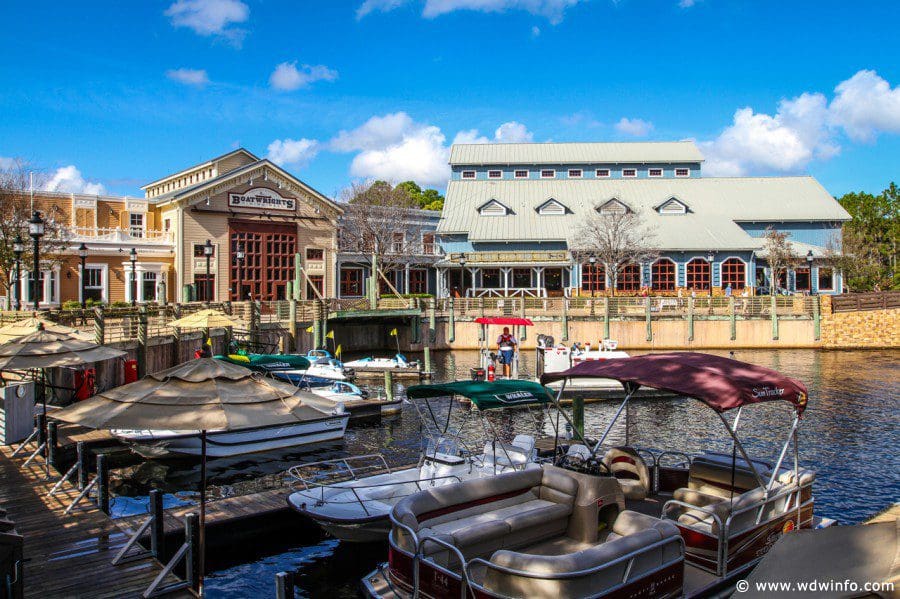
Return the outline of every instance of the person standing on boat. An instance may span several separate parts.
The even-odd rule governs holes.
[[[510,334],[510,327],[504,327],[503,331],[497,340],[498,349],[500,354],[500,362],[503,367],[503,375],[508,378],[510,377],[511,367],[515,354],[518,348],[518,343],[514,335]]]

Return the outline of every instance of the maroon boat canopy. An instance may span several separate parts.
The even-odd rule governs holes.
[[[604,378],[617,380],[625,384],[654,388],[697,399],[718,412],[722,412],[748,404],[781,400],[791,402],[799,415],[806,407],[808,392],[806,386],[771,369],[727,358],[695,352],[674,352],[598,361],[584,361],[565,371],[544,374],[541,378],[542,385],[570,378]]]
[[[523,326],[531,326],[534,324],[530,319],[517,317],[479,317],[474,321],[479,324],[492,325]]]

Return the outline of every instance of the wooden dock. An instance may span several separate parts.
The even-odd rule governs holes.
[[[162,570],[162,566],[155,558],[147,557],[117,566],[111,564],[112,559],[128,541],[126,534],[105,514],[87,500],[83,500],[68,516],[64,514],[65,509],[78,494],[77,489],[66,482],[54,496],[47,497],[56,480],[45,480],[45,463],[39,457],[26,467],[22,466],[27,456],[12,457],[13,449],[0,445],[0,506],[7,511],[6,517],[15,522],[16,531],[24,537],[24,596],[38,598],[65,597],[119,598],[140,596]],[[175,597],[193,597],[192,592],[180,591]],[[179,582],[175,577],[169,577],[164,584]]]

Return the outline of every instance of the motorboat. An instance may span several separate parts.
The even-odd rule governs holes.
[[[571,346],[560,343],[554,343],[554,338],[540,334],[537,339],[537,375],[562,372],[582,362],[591,361],[600,361],[630,357],[628,353],[618,348],[618,342],[613,339],[601,339],[595,346],[590,342],[575,342]],[[584,390],[596,390],[621,392],[622,388],[621,384],[616,381],[607,379],[579,379],[568,382],[567,387],[570,392]],[[558,389],[560,382],[549,383],[550,388]]]
[[[377,597],[668,597],[726,596],[737,580],[744,579],[778,539],[794,530],[829,526],[830,520],[813,517],[813,472],[799,465],[798,426],[807,406],[808,392],[804,384],[767,368],[701,353],[666,353],[604,361],[586,361],[564,371],[542,376],[542,383],[562,382],[555,399],[557,405],[568,380],[583,378],[610,378],[622,384],[626,396],[597,443],[587,444],[582,436],[551,464],[488,478],[473,479],[421,490],[400,500],[391,510],[388,561],[362,579],[366,594]],[[733,444],[731,454],[706,453],[692,457],[674,450],[654,453],[631,447],[604,447],[604,441],[640,386],[660,389],[700,401],[718,415]],[[791,423],[781,450],[773,462],[749,457],[737,434],[744,407],[774,401],[788,408]],[[792,465],[784,460],[793,447]]]
[[[400,370],[405,371],[418,372],[420,364],[416,361],[409,361],[402,353],[398,353],[393,357],[389,358],[381,357],[367,357],[343,363],[346,367],[353,368],[356,373],[373,372],[383,372],[388,370],[395,371]]]
[[[258,426],[226,431],[209,430],[206,434],[206,452],[209,457],[226,457],[336,440],[344,436],[349,417],[342,404],[336,404],[309,393],[300,391],[306,395],[303,399],[303,420],[294,423],[271,426]],[[121,441],[129,445],[133,451],[147,458],[160,458],[186,455],[201,456],[201,430],[137,430],[115,429],[110,432]]]
[[[425,402],[424,413],[420,412],[428,435],[416,466],[393,470],[382,455],[359,456],[299,465],[290,469],[296,491],[287,499],[292,508],[313,520],[333,536],[346,541],[366,541],[385,540],[390,529],[389,512],[402,499],[418,491],[474,478],[491,477],[503,472],[536,467],[535,436],[526,434],[517,435],[509,442],[503,442],[489,418],[482,418],[482,425],[493,433],[479,452],[466,451],[461,446],[460,430],[449,431],[450,414],[459,403],[451,401],[446,404],[448,414],[439,418],[430,400],[439,397],[458,395],[467,397],[477,409],[466,411],[466,417],[525,404],[549,404],[551,397],[547,390],[537,383],[526,381],[508,381],[486,382],[459,381],[443,384],[410,386],[407,390],[408,400]]]
[[[492,337],[490,330],[491,325],[506,327],[522,327],[533,326],[533,322],[529,318],[504,316],[488,317],[481,316],[474,321],[481,326],[480,334],[479,367],[471,369],[472,380],[483,379],[491,380],[507,378],[512,379],[519,379],[519,362],[518,339],[516,339],[516,348],[511,357],[509,365],[509,375],[504,375],[503,370],[503,361],[502,352],[496,353],[491,351]],[[511,333],[514,338],[515,333]]]
[[[356,385],[347,381],[334,381],[329,386],[313,387],[309,388],[310,392],[317,396],[336,404],[340,404],[351,401],[361,401],[367,399],[369,396],[368,392],[361,389]]]
[[[347,381],[353,378],[354,374],[353,370],[345,367],[343,363],[324,350],[313,350],[308,353],[306,359],[311,363],[305,368],[282,370],[271,373],[276,377],[290,382],[298,386],[314,387],[331,385],[335,381]],[[326,355],[310,355],[314,352],[328,354]]]

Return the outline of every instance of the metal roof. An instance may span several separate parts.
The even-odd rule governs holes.
[[[748,250],[760,248],[763,240],[750,236],[735,222],[830,221],[847,221],[851,217],[816,180],[810,177],[775,177],[771,178],[706,178],[684,179],[479,181],[450,181],[438,233],[466,233],[470,242],[565,240],[571,248],[578,245],[579,224],[596,214],[596,207],[616,198],[638,213],[654,235],[657,247],[668,250]],[[513,213],[504,216],[481,216],[476,208],[494,198],[509,207]],[[660,214],[653,208],[673,197],[687,205],[690,210],[685,214]],[[540,215],[535,209],[552,197],[571,211],[564,215]]]
[[[693,141],[672,142],[540,143],[472,144],[456,144],[451,147],[450,165],[483,165],[524,164],[534,165],[569,164],[674,163],[698,163],[704,160],[700,151]]]

